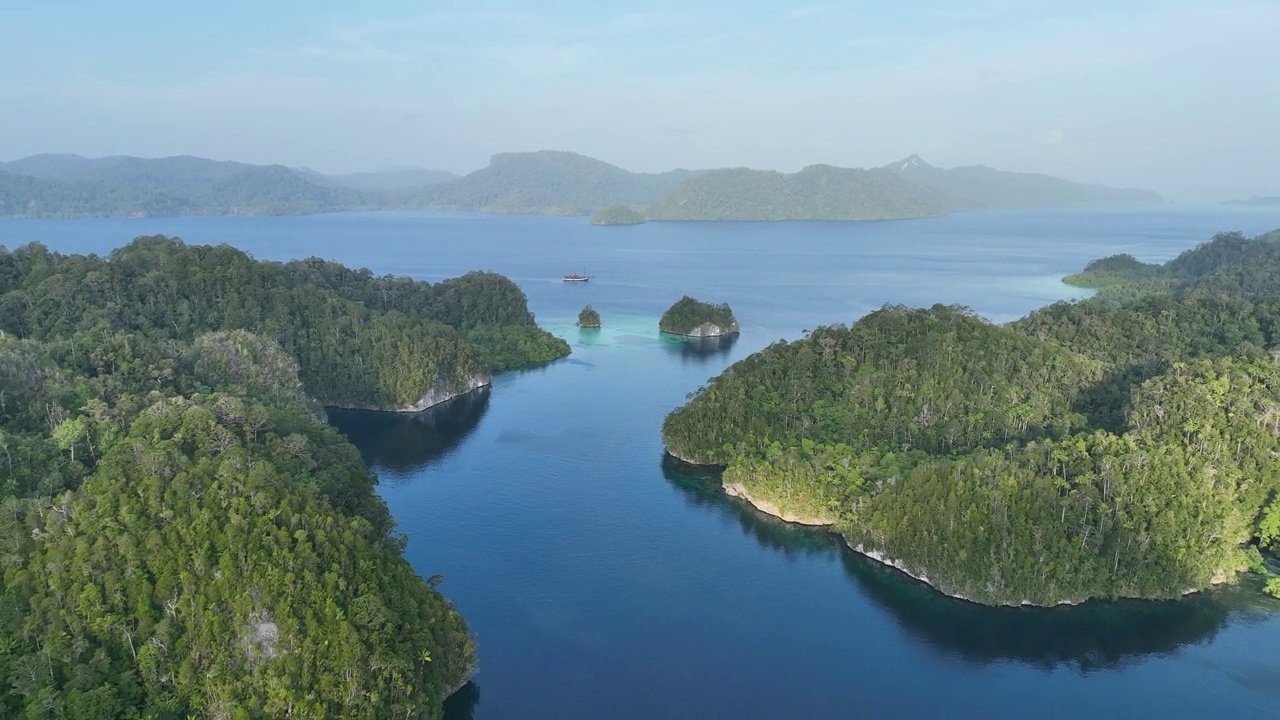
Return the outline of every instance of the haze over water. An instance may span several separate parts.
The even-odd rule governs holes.
[[[1280,227],[1280,212],[1168,209],[964,214],[935,219],[878,223],[674,224],[592,229],[585,219],[418,214],[364,214],[285,217],[0,222],[0,245],[38,240],[62,252],[106,252],[140,234],[167,233],[198,243],[229,242],[267,260],[317,255],[376,271],[436,280],[479,268],[502,272],[522,285],[541,324],[572,343],[574,355],[551,366],[499,376],[491,390],[417,417],[335,412],[332,421],[356,443],[382,480],[381,491],[409,539],[407,556],[422,576],[445,575],[441,589],[456,602],[478,639],[481,674],[449,707],[454,717],[531,717],[1158,716],[1269,716],[1280,703],[1280,604],[1244,587],[1213,591],[1175,602],[1092,603],[1075,609],[992,609],[948,599],[897,573],[844,550],[827,535],[785,527],[722,495],[713,478],[694,477],[664,459],[658,430],[665,414],[729,364],[780,338],[793,339],[819,324],[850,321],[886,303],[962,303],[994,321],[1008,321],[1046,303],[1081,294],[1056,280],[1094,258],[1122,251],[1161,262],[1225,229],[1253,234]],[[661,310],[684,294],[733,305],[744,332],[734,344],[702,348],[661,339],[655,329]],[[580,332],[571,321],[587,302],[602,313],[604,330]],[[593,275],[590,283],[565,285],[559,275],[581,269]]]

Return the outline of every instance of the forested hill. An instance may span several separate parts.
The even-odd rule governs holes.
[[[1044,175],[1006,172],[980,166],[949,169],[933,168],[915,155],[882,168],[854,169],[815,164],[793,174],[743,168],[709,171],[687,181],[654,202],[645,213],[650,219],[689,220],[871,220],[935,216],[963,210],[1099,206],[1132,206],[1162,203],[1159,194],[1138,190],[1120,190],[1072,182]]]
[[[429,395],[464,390],[492,369],[564,355],[568,346],[537,328],[520,289],[501,276],[479,272],[435,284],[373,274],[314,259],[284,263],[259,262],[227,246],[189,246],[171,238],[150,236],[102,257],[55,254],[36,244],[0,254],[0,548],[0,716],[107,720],[149,717],[442,717],[442,700],[466,682],[476,669],[476,650],[464,620],[438,590],[439,575],[424,581],[402,557],[404,542],[356,449],[320,419],[320,404],[395,406]]]
[[[816,164],[793,174],[740,168],[710,171],[685,182],[653,203],[645,213],[649,218],[664,220],[872,220],[934,216],[946,214],[952,208],[943,195],[887,169],[852,169]]]
[[[915,156],[882,168],[854,169],[815,164],[795,174],[739,168],[708,171],[675,170],[656,174],[633,172],[572,152],[545,151],[495,154],[487,167],[461,177],[417,168],[328,176],[310,170],[217,161],[187,156],[150,159],[131,157],[85,158],[74,155],[39,155],[0,164],[0,218],[299,214],[351,210],[426,210],[569,215],[586,215],[611,206],[645,208],[644,217],[672,220],[860,220],[934,216],[961,210],[1147,204],[1162,202],[1156,193],[1074,183],[1044,175],[1003,172],[980,166],[946,170],[930,166]]]
[[[42,155],[0,164],[0,211],[4,216],[32,218],[59,217],[165,216],[234,214],[245,215],[305,214],[326,211],[386,208],[395,202],[388,195],[349,188],[304,177],[304,173],[281,166],[260,166],[190,157],[151,158],[119,157],[90,159],[72,155]]]
[[[1007,326],[992,325],[961,308],[885,308],[851,325],[820,328],[801,341],[778,343],[733,365],[667,418],[662,431],[668,451],[688,461],[725,466],[725,487],[785,515],[833,525],[854,547],[892,560],[947,593],[990,604],[1049,604],[1118,597],[1171,598],[1233,578],[1241,568],[1262,568],[1258,548],[1280,550],[1280,363],[1280,285],[1280,232],[1253,239],[1226,233],[1160,267],[1123,257],[1096,261],[1083,276],[1109,289],[1089,301],[1053,304]],[[1280,595],[1280,578],[1268,586]]]
[[[431,404],[487,383],[491,371],[567,356],[568,345],[537,327],[522,291],[504,276],[476,272],[434,285],[402,277],[380,276],[317,259],[281,263],[259,262],[229,246],[194,246],[160,236],[140,238],[105,257],[55,254],[36,244],[0,253],[0,330],[16,338],[73,343],[86,356],[136,336],[190,341],[209,331],[248,330],[275,341],[298,362],[306,392],[325,404],[357,408],[409,409]]]
[[[657,174],[633,173],[601,161],[571,152],[554,151],[495,154],[487,167],[458,179],[426,188],[413,202],[433,209],[502,213],[587,215],[597,210],[613,205],[644,206],[695,174],[684,169]]]
[[[1280,297],[1280,276],[1273,271],[1280,266],[1280,229],[1252,239],[1237,232],[1218,234],[1212,241],[1180,254],[1177,258],[1160,265],[1143,263],[1129,255],[1117,255],[1093,261],[1081,272],[1063,279],[1069,284],[1102,290],[1105,297],[1114,299],[1170,291],[1178,294],[1199,293],[1222,293],[1249,299],[1266,299]]]

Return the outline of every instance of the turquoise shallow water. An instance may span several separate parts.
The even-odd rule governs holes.
[[[0,223],[0,245],[40,239],[57,250],[106,252],[138,234],[164,231],[197,242],[230,242],[268,260],[312,255],[433,280],[480,268],[503,272],[521,284],[542,324],[572,343],[573,356],[552,365],[498,376],[492,388],[415,417],[335,412],[333,422],[354,441],[382,479],[381,490],[410,540],[406,555],[423,576],[438,574],[477,635],[482,671],[448,707],[452,717],[505,718],[689,717],[1271,717],[1280,703],[1280,605],[1245,587],[1223,589],[1172,602],[1093,603],[1072,609],[992,609],[956,601],[842,548],[829,535],[786,527],[721,494],[713,481],[664,459],[658,432],[663,417],[710,376],[769,343],[826,323],[849,322],[884,303],[963,303],[995,321],[1010,320],[1048,302],[1080,295],[1056,280],[1094,257],[1121,251],[1161,261],[1225,228],[1255,233],[1280,226],[1280,212],[1163,209],[984,214],[888,223],[672,224],[592,229],[584,219],[407,214]],[[744,331],[734,342],[703,346],[661,337],[656,318],[684,293],[733,305]],[[583,332],[572,323],[587,302],[603,314],[604,329]],[[593,280],[565,285],[558,277],[585,266]]]

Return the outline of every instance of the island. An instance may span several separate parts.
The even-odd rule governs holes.
[[[591,305],[586,305],[580,312],[577,320],[577,324],[580,328],[587,329],[599,329],[601,326],[601,319],[599,313],[593,309]]]
[[[699,338],[719,337],[739,333],[739,325],[729,305],[705,303],[686,295],[668,309],[660,319],[659,328],[662,332],[688,337]]]
[[[157,235],[138,239],[106,256],[58,254],[36,243],[0,252],[0,495],[5,509],[0,534],[6,553],[0,584],[0,675],[12,691],[0,695],[0,717],[23,717],[54,706],[66,717],[184,717],[238,714],[278,717],[440,717],[442,700],[463,686],[476,670],[476,650],[466,622],[439,589],[440,576],[422,579],[403,556],[404,539],[355,447],[324,421],[325,406],[411,411],[488,384],[492,372],[567,355],[568,345],[537,327],[520,288],[500,274],[474,273],[432,284],[313,259],[262,263],[229,246],[200,246]]]
[[[925,310],[889,305],[852,324],[820,327],[795,342],[779,342],[731,366],[665,419],[661,435],[669,454],[687,463],[722,467],[723,488],[775,517],[836,531],[852,550],[886,563],[952,596],[989,605],[1053,605],[1102,598],[1172,598],[1236,579],[1243,570],[1268,574],[1262,553],[1280,552],[1280,369],[1271,349],[1280,346],[1280,235],[1280,230],[1252,239],[1228,232],[1159,266],[1122,256],[1092,262],[1076,282],[1102,288],[1093,299],[1053,304],[1009,324],[994,325],[962,307],[936,305]],[[1280,595],[1280,577],[1266,580],[1268,590]]]
[[[634,225],[646,223],[646,218],[642,213],[626,205],[612,205],[596,212],[590,219],[590,224],[600,226],[625,225]]]
[[[1158,194],[1069,181],[1041,174],[1007,172],[984,166],[938,168],[915,155],[879,168],[848,168],[819,163],[790,174],[763,169],[733,168],[637,173],[573,152],[545,151],[494,154],[488,166],[460,177],[441,171],[410,169],[328,176],[305,168],[254,165],[185,156],[160,158],[115,157],[87,158],[74,155],[36,155],[0,164],[0,217],[35,218],[70,217],[141,217],[225,214],[272,215],[369,210],[424,210],[583,216],[596,212],[603,224],[633,224],[647,219],[693,221],[867,220],[928,217],[969,210],[1095,206],[1136,206],[1162,203]]]
[[[1251,207],[1260,207],[1265,208],[1280,207],[1280,196],[1256,196],[1248,198],[1228,201],[1223,204],[1228,205]]]

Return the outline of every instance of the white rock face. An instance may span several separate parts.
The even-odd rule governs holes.
[[[794,515],[779,509],[777,505],[771,502],[751,497],[743,485],[736,483],[724,483],[725,494],[743,499],[762,512],[790,523],[812,526],[829,526],[833,524],[831,520],[823,517]]]
[[[396,411],[409,413],[421,411],[490,384],[491,378],[486,374],[472,374],[467,377],[464,385],[465,389],[459,392],[455,392],[447,389],[442,381],[437,383],[416,403],[395,409]]]
[[[730,326],[725,328],[710,322],[704,323],[682,335],[689,337],[716,337],[734,334],[739,332],[739,327],[736,321]]]

